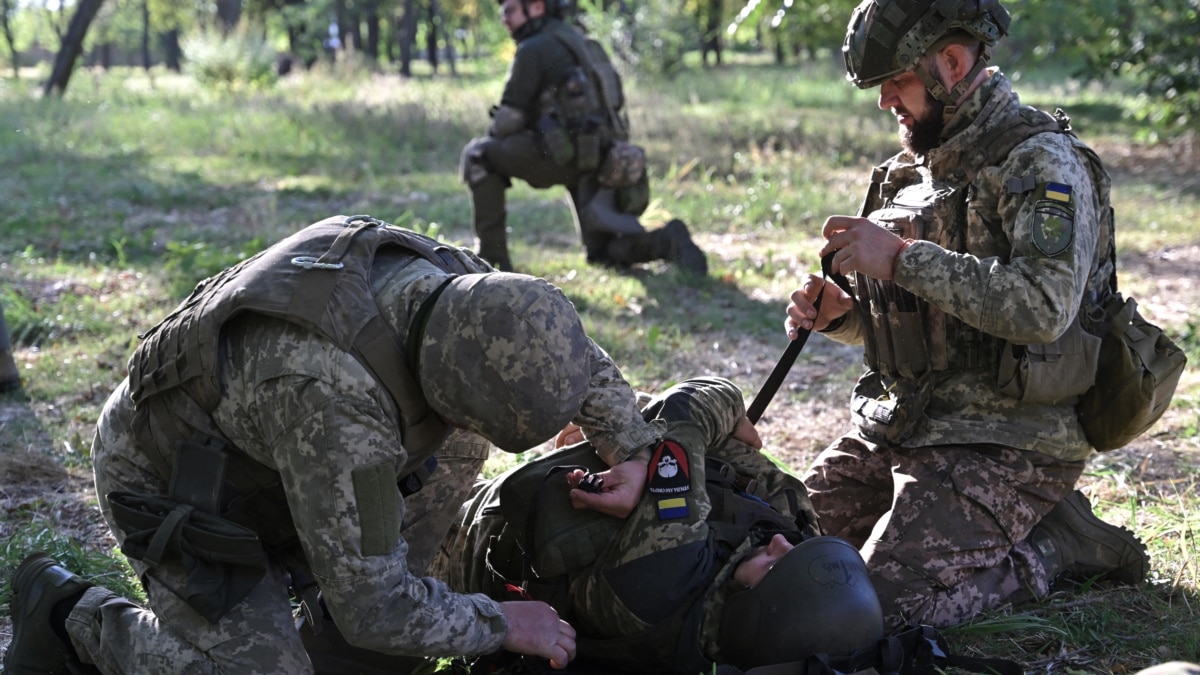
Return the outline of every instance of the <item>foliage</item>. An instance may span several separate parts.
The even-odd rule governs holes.
[[[32,521],[21,526],[12,533],[0,549],[0,569],[13,572],[28,554],[39,551],[46,553],[77,574],[93,582],[102,584],[120,595],[139,601],[145,601],[144,590],[137,581],[126,559],[117,551],[106,552],[86,550],[75,540],[59,531],[53,522],[43,521]],[[5,578],[0,585],[0,604],[5,615],[9,614],[8,607],[12,592],[10,580]]]
[[[200,83],[211,88],[226,89],[245,87],[258,88],[273,85],[277,78],[275,68],[276,53],[263,39],[239,33],[223,36],[215,32],[204,31],[191,34],[181,43],[189,64],[189,69]]]
[[[654,75],[671,76],[678,73],[683,66],[684,54],[698,43],[698,31],[689,18],[673,9],[677,5],[667,0],[644,0],[636,5],[624,6],[614,2],[608,12],[597,6],[589,13],[581,13],[578,18],[588,31],[599,38],[617,57],[642,72]]]
[[[366,212],[456,243],[471,243],[470,199],[457,174],[459,150],[484,127],[504,81],[504,64],[479,58],[458,78],[434,77],[427,68],[406,81],[394,75],[316,71],[293,74],[271,89],[236,89],[214,96],[188,76],[119,68],[95,76],[60,100],[34,100],[24,80],[0,85],[0,164],[7,168],[0,183],[0,290],[23,379],[24,422],[0,421],[0,455],[28,445],[67,465],[87,466],[86,444],[105,398],[122,378],[137,335],[163,317],[200,278],[321,217]],[[832,59],[777,67],[766,54],[733,54],[721,69],[682,68],[673,79],[630,78],[627,90],[635,138],[648,148],[655,202],[644,221],[650,226],[681,216],[710,255],[710,278],[691,280],[658,263],[623,272],[586,265],[562,190],[535,191],[518,182],[507,192],[511,250],[518,267],[562,287],[582,313],[590,335],[615,358],[634,387],[654,391],[690,375],[722,374],[749,391],[761,383],[782,349],[780,325],[784,300],[803,274],[812,270],[823,218],[858,206],[871,165],[894,151],[895,121],[875,108],[873,94],[848,86]],[[1105,518],[1129,524],[1152,545],[1154,583],[1117,593],[1078,588],[1019,611],[1032,617],[975,642],[957,634],[952,644],[990,657],[1015,644],[1013,656],[1043,672],[1130,672],[1160,645],[1183,657],[1195,652],[1196,569],[1197,382],[1191,370],[1165,422],[1142,448],[1093,460],[1085,480],[1097,493]],[[1020,86],[1024,98],[1066,106],[1086,142],[1126,165],[1114,164],[1124,289],[1158,309],[1182,300],[1154,274],[1200,242],[1200,194],[1181,157],[1130,165],[1129,158],[1158,148],[1129,141],[1138,124],[1115,113],[1114,89],[1035,88],[1032,74]],[[814,337],[776,401],[813,414],[764,425],[764,441],[787,452],[794,470],[820,424],[840,424],[860,355]],[[14,507],[7,491],[0,505],[0,535],[27,525],[0,566],[10,570],[24,551],[48,545],[35,531],[60,511],[42,501]],[[1195,359],[1195,322],[1185,315],[1174,327]],[[91,528],[103,528],[93,503],[82,503]],[[1175,456],[1181,457],[1155,482],[1146,475]],[[83,550],[108,557],[106,546],[88,543]],[[1129,634],[1139,643],[1114,654]]]

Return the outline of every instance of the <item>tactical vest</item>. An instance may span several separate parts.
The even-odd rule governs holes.
[[[856,273],[856,309],[862,313],[864,332],[864,359],[867,366],[887,378],[917,379],[930,372],[996,366],[1004,341],[986,334],[946,313],[891,281],[881,281]],[[965,254],[967,213],[972,183],[982,169],[1000,164],[1018,144],[1036,135],[1051,132],[1071,135],[1069,120],[1061,110],[1052,115],[1024,105],[1018,115],[984,135],[967,155],[965,168],[954,180],[936,180],[924,171],[922,182],[895,189],[886,185],[887,164],[875,168],[867,196],[859,213],[903,238],[931,241],[948,250]],[[1098,250],[1103,252],[1111,248],[1112,209],[1109,203],[1110,181],[1098,157],[1088,147],[1076,142],[1092,165],[1103,222]],[[1105,257],[1095,260],[1083,306],[1088,307],[1104,294],[1112,268],[1105,270]],[[1013,177],[1005,187],[1010,193],[1019,194],[1035,189],[1033,176]],[[999,226],[985,221],[995,239],[1008,241]]]
[[[585,124],[589,117],[609,130],[616,139],[628,140],[628,124],[624,109],[625,102],[621,80],[606,52],[598,42],[559,20],[546,23],[544,31],[568,49],[576,59],[578,65],[570,71],[564,81],[555,85],[551,92],[568,126],[574,130]]]
[[[486,560],[491,579],[475,581],[486,588],[471,588],[497,598],[507,597],[516,586],[530,597],[553,604],[566,621],[572,620],[568,589],[573,576],[587,571],[621,529],[624,521],[589,509],[574,509],[562,484],[564,473],[577,468],[597,472],[607,468],[586,443],[548,455],[496,479],[489,487],[477,519],[503,517],[504,529],[487,544]],[[782,533],[795,543],[820,534],[806,495],[784,494],[787,514],[768,506],[756,482],[716,459],[706,458],[706,490],[712,508],[706,520],[711,533],[708,545],[715,548],[714,576],[725,567],[734,551],[751,537]],[[681,672],[706,672],[711,664],[701,654],[698,638],[705,603],[715,589],[711,580],[696,585],[702,590],[641,634],[619,638],[601,639],[583,637],[577,638],[578,658],[624,673],[662,672],[662,664],[675,664]],[[657,571],[641,568],[647,578],[671,578],[675,571],[668,556],[653,556],[663,569]]]
[[[429,406],[413,374],[407,347],[384,321],[371,290],[371,265],[381,249],[392,248],[411,252],[453,275],[491,270],[490,266],[471,253],[366,216],[329,218],[312,225],[219,274],[202,281],[180,306],[144,335],[129,364],[130,393],[135,409],[133,430],[139,446],[158,465],[164,478],[176,472],[178,454],[186,444],[226,443],[210,416],[220,401],[219,350],[222,325],[237,315],[255,313],[287,320],[321,336],[357,358],[386,389],[401,413],[401,437],[412,456],[430,455],[450,430]],[[272,505],[280,495],[279,474],[239,452],[231,452],[222,485],[200,485],[204,479],[183,486],[183,493],[219,493],[217,513],[257,531],[266,545],[281,544],[293,531],[285,500]],[[172,480],[172,493],[178,492],[180,480]]]

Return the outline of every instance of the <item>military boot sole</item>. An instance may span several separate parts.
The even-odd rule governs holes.
[[[1068,568],[1068,572],[1085,577],[1103,576],[1107,579],[1125,584],[1138,584],[1145,580],[1149,571],[1149,558],[1145,545],[1131,530],[1105,522],[1096,516],[1089,501],[1080,491],[1074,490],[1046,517],[1067,531],[1076,543],[1075,560]]]
[[[66,674],[77,672],[78,662],[71,647],[62,641],[51,626],[51,615],[56,603],[82,593],[93,585],[62,567],[45,553],[35,553],[25,558],[13,575],[10,607],[13,620],[13,637],[8,647],[4,662],[4,673],[15,675],[29,673]]]

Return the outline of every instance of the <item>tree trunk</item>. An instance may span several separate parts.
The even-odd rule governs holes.
[[[11,11],[11,7],[10,0],[0,0],[0,29],[3,30],[5,39],[10,52],[14,79],[19,79],[19,53],[15,46],[15,41],[9,20],[9,15]]]
[[[235,29],[240,19],[242,8],[242,0],[217,0],[216,4],[218,24],[223,34],[227,35]]]
[[[428,24],[426,32],[426,46],[429,60],[434,74],[437,74],[439,63],[438,45],[439,29],[439,13],[437,0],[430,0],[430,6],[428,16]]]
[[[379,63],[380,31],[380,17],[378,11],[378,3],[373,0],[364,4],[364,21],[367,33],[363,48],[366,58],[372,69],[377,68]]]
[[[55,59],[51,74],[44,87],[44,95],[58,94],[63,95],[73,72],[75,64],[82,52],[82,46],[88,30],[104,0],[80,0]]]
[[[142,25],[141,46],[143,66],[144,70],[149,71],[151,67],[150,42],[150,19],[149,0],[143,0],[142,5]]]
[[[412,77],[411,64],[415,39],[417,17],[415,0],[404,0],[404,14],[401,24],[401,33],[399,37],[401,60],[400,74],[405,77]]]
[[[160,43],[164,52],[164,61],[167,68],[172,71],[177,73],[181,72],[181,62],[182,52],[179,40],[179,29],[173,29],[160,34]]]

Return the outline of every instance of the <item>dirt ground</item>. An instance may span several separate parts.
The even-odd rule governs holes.
[[[838,376],[859,359],[858,351],[815,336],[757,426],[767,448],[796,471],[802,471],[822,447],[848,428],[847,402],[852,381]],[[52,519],[59,532],[71,536],[88,548],[103,550],[116,546],[99,515],[90,475],[80,470],[69,470],[39,451],[0,455],[0,541],[7,541],[15,524],[37,517]],[[1159,324],[1181,326],[1189,323],[1200,303],[1200,244],[1188,243],[1121,259],[1122,271],[1144,280],[1151,292],[1137,294],[1143,313]],[[1195,438],[1179,438],[1170,430],[1194,427],[1199,422],[1197,410],[1175,407],[1150,432],[1125,449],[1100,456],[1095,461],[1110,465],[1124,465],[1134,480],[1171,481],[1182,475],[1196,476],[1200,468],[1200,449]],[[1200,153],[1191,139],[1153,148],[1097,147],[1119,184],[1123,175],[1133,174],[1192,191],[1200,181]],[[740,381],[762,383],[783,350],[782,329],[779,341],[746,339],[722,351],[736,355]],[[38,410],[28,404],[0,400],[0,431],[35,428]],[[715,255],[736,259],[738,251],[722,251],[719,238],[698,236],[699,244]],[[695,373],[728,374],[728,362],[696,362]],[[9,616],[0,616],[0,646],[12,640]],[[1194,386],[1199,377],[1195,364],[1190,364],[1181,387]],[[826,387],[821,396],[803,397],[793,394],[814,386]],[[6,584],[11,570],[5,570],[0,578]],[[40,439],[49,447],[50,438],[32,439],[34,447]],[[815,384],[833,380],[837,385]]]

